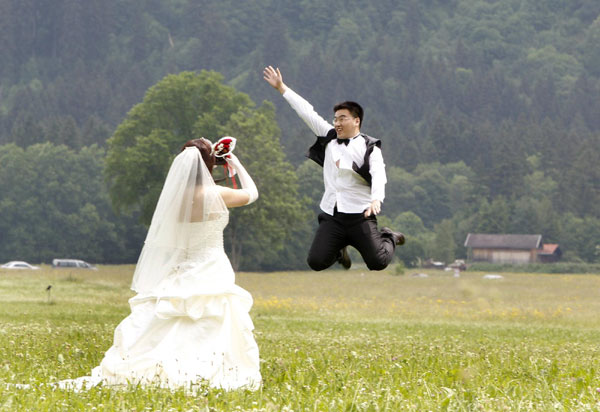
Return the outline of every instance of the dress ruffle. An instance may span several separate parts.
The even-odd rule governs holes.
[[[102,383],[106,385],[137,384],[156,384],[163,387],[191,387],[204,384],[225,389],[247,388],[256,390],[261,383],[258,347],[253,336],[254,325],[249,315],[253,302],[250,293],[235,284],[235,274],[222,247],[222,231],[227,222],[222,220],[199,224],[190,238],[190,246],[181,262],[155,287],[149,292],[136,295],[129,300],[131,312],[115,329],[113,346],[107,351],[100,365],[93,369],[91,376],[59,382],[59,386],[70,386],[76,389]]]
[[[110,348],[98,369],[105,382],[109,384],[160,382],[163,386],[173,387],[190,385],[206,379],[211,386],[233,389],[241,387],[256,389],[260,384],[258,348],[253,336],[254,325],[248,313],[252,305],[252,297],[246,290],[226,280],[207,282],[198,267],[189,267],[182,273],[178,273],[165,279],[156,289],[156,293],[136,296],[130,299],[131,314],[121,322],[115,331],[113,347]]]

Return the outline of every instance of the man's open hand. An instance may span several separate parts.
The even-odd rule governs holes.
[[[370,205],[365,211],[363,216],[368,217],[372,215],[376,215],[380,213],[381,209],[381,202],[378,200],[373,200]]]
[[[263,77],[272,87],[276,89],[282,94],[285,92],[286,88],[285,84],[283,83],[283,79],[279,68],[275,69],[271,66],[269,66],[264,69],[263,73]]]

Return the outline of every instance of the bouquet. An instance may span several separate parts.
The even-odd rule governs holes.
[[[234,177],[236,173],[235,169],[229,164],[228,164],[226,160],[230,155],[234,149],[236,144],[236,138],[229,136],[221,137],[217,142],[213,144],[213,152],[215,156],[217,165],[222,165],[225,170],[226,176],[230,178],[232,182],[233,187],[237,189],[237,185],[236,181]]]
[[[230,136],[221,137],[217,142],[213,144],[213,152],[217,160],[217,165],[226,165],[226,159],[233,151],[235,147],[236,143],[236,138]]]

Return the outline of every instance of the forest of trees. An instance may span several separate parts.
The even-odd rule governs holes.
[[[116,143],[139,106],[152,99],[153,90],[182,81],[210,83],[218,95],[206,94],[203,112],[180,129],[154,133],[143,126],[132,137],[158,149],[154,185],[180,143],[199,134],[215,140],[222,134],[238,134],[241,160],[252,161],[249,169],[263,181],[260,200],[246,212],[234,214],[227,235],[229,251],[241,269],[305,268],[304,257],[316,223],[316,210],[322,189],[319,169],[303,157],[313,137],[286,102],[262,80],[262,69],[269,64],[281,67],[287,84],[310,101],[326,119],[335,101],[356,100],[365,107],[364,132],[382,139],[389,180],[380,221],[406,233],[409,242],[397,254],[409,266],[427,257],[446,261],[465,256],[463,244],[467,233],[541,233],[545,242],[560,244],[567,261],[600,262],[600,3],[595,0],[414,0],[361,2],[329,0],[194,1],[190,0],[0,0],[0,261],[16,259],[47,262],[53,257],[79,257],[100,263],[135,262],[142,244],[156,186],[144,186],[131,202],[111,186],[111,154],[136,145],[130,142],[121,147]],[[223,111],[220,92],[238,102]],[[296,207],[285,216],[276,212],[290,203]],[[235,233],[254,233],[245,244]],[[277,218],[286,223],[275,233]],[[258,149],[261,144],[271,148],[269,154]]]

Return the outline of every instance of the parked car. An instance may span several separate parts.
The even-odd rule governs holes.
[[[467,270],[467,266],[464,260],[458,259],[456,259],[453,263],[449,264],[448,267],[454,269],[458,269],[462,271],[463,271]]]
[[[422,265],[423,268],[437,269],[442,270],[446,267],[445,266],[444,262],[439,261],[435,261],[432,259],[427,259]]]
[[[23,269],[36,270],[40,268],[37,266],[30,265],[29,263],[22,261],[10,261],[0,267],[4,269]]]
[[[89,263],[82,260],[70,259],[53,259],[52,264],[52,268],[79,268],[86,269],[97,270],[97,268]]]

